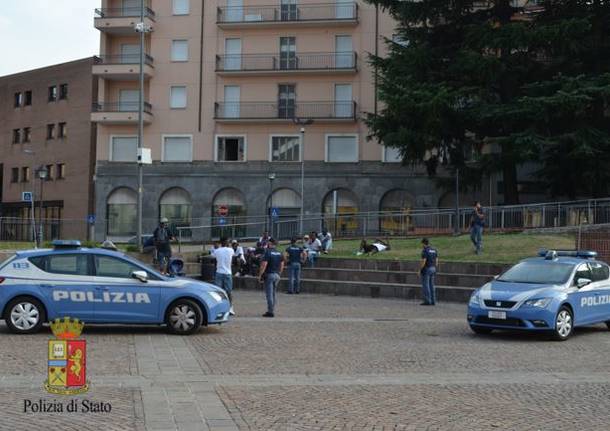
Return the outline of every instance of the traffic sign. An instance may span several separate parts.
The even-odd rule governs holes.
[[[87,216],[87,220],[88,224],[92,225],[95,224],[96,218],[95,214],[90,214]]]
[[[33,192],[32,192],[24,191],[26,192],[22,192],[22,201],[25,202],[32,202],[33,200]]]
[[[279,218],[279,208],[272,208],[271,212],[272,218],[276,219]]]
[[[228,216],[229,210],[228,206],[224,205],[220,205],[222,206],[219,206],[217,211],[219,216],[224,217]]]
[[[226,219],[222,217],[218,220],[219,225],[225,225],[226,223]]]

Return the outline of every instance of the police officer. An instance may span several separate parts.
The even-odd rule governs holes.
[[[168,227],[169,220],[164,216],[160,221],[159,225],[153,233],[153,239],[157,255],[157,260],[159,265],[159,269],[162,274],[168,274],[168,266],[172,253],[170,241],[174,239],[173,235]]]
[[[285,250],[288,258],[289,280],[287,294],[300,294],[300,279],[302,263],[306,258],[306,254],[304,248],[297,245],[297,237],[292,237],[290,246]]]
[[[267,312],[262,316],[273,318],[274,316],[274,308],[276,301],[276,290],[280,280],[280,276],[284,268],[285,261],[283,254],[276,249],[277,241],[271,237],[268,242],[268,246],[262,260],[259,272],[259,280],[264,283],[264,287],[267,303]]]
[[[430,246],[428,238],[424,238],[422,241],[422,248],[420,268],[419,272],[422,282],[422,291],[423,301],[420,305],[435,305],[436,299],[434,281],[437,270],[438,262],[438,255],[437,250]]]

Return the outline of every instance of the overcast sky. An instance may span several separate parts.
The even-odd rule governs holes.
[[[99,52],[99,33],[93,26],[94,9],[101,6],[101,0],[0,0],[0,76],[6,75],[95,55]]]

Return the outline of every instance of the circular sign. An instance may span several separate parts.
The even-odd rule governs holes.
[[[224,217],[228,215],[229,211],[229,209],[227,206],[223,205],[222,205],[220,206],[219,206],[217,211],[219,216],[220,216]]]

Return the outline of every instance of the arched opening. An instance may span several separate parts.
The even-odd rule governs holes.
[[[412,196],[405,189],[395,189],[387,192],[382,198],[380,202],[380,215],[379,220],[380,232],[385,235],[406,235],[413,227],[411,215],[411,211],[414,205]]]
[[[159,203],[159,214],[160,218],[166,217],[167,218],[172,229],[191,226],[192,222],[192,206],[190,194],[186,190],[176,187],[165,191],[161,197]],[[181,229],[180,236],[183,237],[190,237],[191,233],[190,229]],[[176,231],[175,235],[179,235]]]
[[[299,234],[299,224],[301,209],[301,195],[289,188],[280,188],[273,192],[270,199],[268,197],[267,207],[275,209],[277,216],[273,218],[272,235],[276,238],[290,238]]]
[[[241,223],[246,223],[247,210],[243,193],[239,190],[234,188],[227,188],[218,192],[213,201],[212,210],[212,223],[213,227],[212,232],[212,237],[220,237],[225,236],[233,238],[245,236],[247,226]]]
[[[106,211],[107,217],[106,235],[110,237],[129,237],[135,235],[137,230],[137,195],[135,191],[126,187],[121,187],[114,190],[107,198],[107,207]]]
[[[357,215],[359,209],[356,195],[351,190],[345,189],[335,189],[328,193],[324,199],[323,203],[324,227],[337,236],[347,236],[359,234],[359,222]]]

